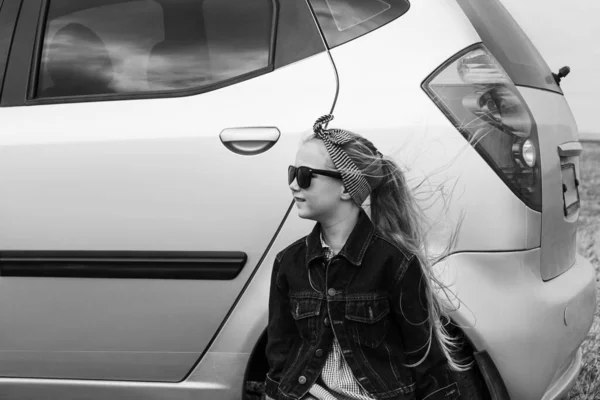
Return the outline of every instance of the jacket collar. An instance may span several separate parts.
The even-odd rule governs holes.
[[[338,255],[344,257],[353,265],[360,266],[362,263],[364,255],[373,235],[375,230],[374,226],[365,211],[361,207],[357,222],[347,240]],[[306,238],[306,244],[307,248],[306,257],[306,267],[308,267],[313,260],[324,257],[324,252],[321,243],[321,224],[317,222],[312,231]]]

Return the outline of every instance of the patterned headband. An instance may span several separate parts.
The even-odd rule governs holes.
[[[334,116],[329,114],[321,117],[314,123],[313,130],[316,136],[322,139],[336,169],[341,173],[344,186],[350,195],[356,205],[361,206],[371,192],[371,187],[363,175],[360,170],[341,147],[344,144],[353,140],[353,136],[348,132],[341,129],[324,129],[324,125],[333,120]]]

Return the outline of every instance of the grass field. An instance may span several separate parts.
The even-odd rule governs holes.
[[[593,263],[597,274],[596,283],[600,293],[600,142],[584,142],[584,150],[580,162],[580,193],[582,205],[580,212],[578,226],[578,251]],[[570,392],[568,398],[570,400],[600,400],[600,305],[597,305],[596,314],[592,328],[582,346],[583,354],[583,366],[576,385]]]

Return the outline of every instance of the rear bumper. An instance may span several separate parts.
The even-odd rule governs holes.
[[[578,255],[575,263],[569,270],[553,280],[544,282],[540,274],[540,249],[501,253],[465,253],[453,255],[446,260],[442,278],[461,299],[460,308],[452,314],[453,319],[460,324],[479,352],[486,349],[501,375],[511,398],[523,400],[556,399],[564,392],[569,390],[576,378],[581,365],[581,358],[577,358],[578,349],[585,338],[593,322],[596,306],[596,292],[595,271],[590,262]]]
[[[542,400],[556,400],[566,398],[568,393],[574,386],[576,382],[582,366],[582,350],[579,348],[562,374],[560,374],[543,396]]]
[[[575,265],[565,274],[586,276],[584,275],[588,274],[588,284],[585,288],[576,298],[572,299],[565,308],[565,327],[571,331],[583,331],[587,334],[593,322],[595,315],[597,300],[596,274],[593,266],[586,259],[577,254]],[[581,369],[583,365],[582,350],[578,344],[577,349],[563,363],[557,370],[553,379],[542,399],[543,400],[556,400],[566,398],[570,390],[575,386]],[[560,283],[569,285],[569,281],[573,281],[573,276],[566,276],[565,281]],[[556,280],[561,281],[562,274]]]

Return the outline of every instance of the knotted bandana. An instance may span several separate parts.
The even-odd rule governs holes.
[[[371,187],[363,175],[360,170],[341,147],[344,144],[353,140],[353,135],[350,133],[341,129],[324,129],[324,125],[334,119],[333,115],[328,114],[321,117],[316,121],[313,127],[314,134],[322,140],[337,170],[341,173],[344,186],[356,205],[361,206],[371,192]]]

